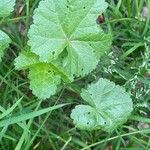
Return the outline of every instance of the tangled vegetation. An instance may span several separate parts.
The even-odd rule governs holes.
[[[106,149],[114,150],[127,149],[138,150],[136,149],[148,150],[150,146],[150,75],[150,0],[50,0],[0,0],[0,131],[0,150],[26,150],[30,149],[45,150],[90,150]]]

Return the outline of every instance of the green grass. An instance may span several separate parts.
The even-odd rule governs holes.
[[[78,79],[73,83],[68,85],[61,85],[57,94],[49,99],[42,101],[33,96],[29,88],[29,83],[27,77],[27,72],[21,71],[16,71],[14,68],[14,60],[21,50],[26,45],[27,39],[27,33],[30,26],[33,10],[37,7],[39,0],[18,0],[16,8],[17,11],[20,3],[21,3],[23,7],[21,14],[13,13],[11,19],[0,20],[0,28],[4,30],[9,34],[13,41],[13,42],[5,54],[5,56],[0,64],[0,150],[26,150],[30,149],[43,150],[80,150],[103,150],[110,147],[115,150],[148,150],[150,147],[150,94],[150,12],[145,20],[141,15],[142,9],[146,5],[150,11],[150,0],[108,0],[109,4],[109,7],[105,14],[105,22],[101,25],[106,31],[111,33],[113,37],[113,42],[111,50],[108,56],[104,56],[96,70],[86,77]],[[134,110],[127,123],[111,133],[107,133],[100,130],[91,132],[81,131],[75,128],[69,116],[72,108],[77,104],[82,102],[79,93],[82,87],[86,87],[90,83],[98,79],[99,77],[103,77],[115,82],[117,84],[124,86],[131,95],[134,103]],[[20,27],[22,32],[20,32]],[[143,127],[148,127],[147,129]]]

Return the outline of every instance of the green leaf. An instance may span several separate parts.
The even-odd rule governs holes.
[[[57,61],[58,56],[65,50],[67,54],[62,61],[63,63],[61,67],[66,72],[71,75],[80,76],[84,76],[89,73],[94,69],[95,69],[98,63],[100,57],[108,50],[111,43],[111,39],[110,35],[105,34],[98,24],[96,22],[97,17],[107,8],[107,3],[103,0],[91,0],[93,1],[85,0],[75,0],[77,1],[59,0],[56,1],[52,0],[44,0],[40,2],[39,7],[35,10],[33,18],[34,22],[29,31],[29,41],[28,43],[31,47],[31,51],[39,56],[40,61],[47,62],[51,62],[55,60]]]
[[[60,77],[59,75],[55,75],[55,74],[52,70],[50,66],[50,65],[42,63],[39,64],[34,66],[30,68],[29,76],[30,82],[30,89],[34,92],[32,93],[38,97],[38,98],[43,99],[49,98],[50,96],[55,94],[57,89],[57,85],[60,84],[61,80],[60,82]]]
[[[77,105],[73,110],[71,114],[71,117],[78,128],[83,129],[89,130],[100,129],[109,132],[126,122],[131,113],[133,109],[133,104],[129,94],[126,92],[124,88],[118,85],[114,85],[116,84],[106,79],[100,79],[97,83],[90,85],[87,89],[83,89],[81,95],[81,97],[90,105]]]
[[[15,3],[15,0],[0,0],[0,17],[4,17],[2,18],[9,16],[12,11],[13,11]]]
[[[2,31],[0,29],[0,61],[1,63],[1,58],[2,58],[4,54],[4,50],[9,47],[9,44],[11,41],[8,35]]]

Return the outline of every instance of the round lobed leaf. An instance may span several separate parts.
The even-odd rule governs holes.
[[[63,0],[43,0],[39,3],[39,7],[35,10],[33,18],[34,22],[29,31],[29,41],[28,43],[31,47],[31,51],[39,56],[40,61],[47,62],[51,62],[55,60],[57,61],[58,56],[65,50],[67,51],[67,55],[65,57],[62,61],[63,62],[60,67],[66,72],[71,75],[80,76],[84,76],[89,73],[96,68],[100,57],[108,50],[111,43],[111,36],[104,33],[100,26],[96,22],[97,16],[104,12],[107,7],[107,3],[103,0],[91,0],[93,1],[85,0],[77,0],[73,1]]]
[[[131,99],[129,94],[126,92],[124,88],[118,85],[115,85],[115,83],[109,81],[109,80],[100,78],[97,83],[90,85],[87,89],[83,89],[81,95],[81,97],[90,105],[80,105],[76,106],[73,110],[71,114],[71,117],[78,128],[83,129],[91,130],[96,129],[101,129],[109,132],[116,128],[120,125],[126,122],[133,109],[132,99]]]

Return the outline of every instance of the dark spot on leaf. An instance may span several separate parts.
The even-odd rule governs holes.
[[[68,4],[66,7],[69,8]]]
[[[55,51],[53,51],[52,54],[55,55]]]
[[[90,115],[90,112],[88,112],[88,115]]]
[[[103,123],[106,124],[106,122]]]
[[[90,122],[87,122],[87,126],[89,123]]]
[[[101,15],[99,15],[96,21],[97,24],[101,24],[105,22],[105,19],[103,14]]]
[[[85,7],[84,5],[83,9],[87,8]]]

